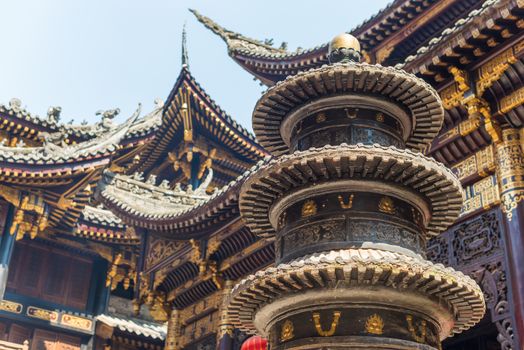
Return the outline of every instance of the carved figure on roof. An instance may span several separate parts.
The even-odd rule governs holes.
[[[108,129],[114,126],[114,124],[113,119],[120,113],[120,109],[119,108],[115,108],[115,109],[104,110],[100,110],[95,113],[97,115],[101,115],[102,119],[100,123],[101,126]]]
[[[157,176],[155,175],[150,175],[147,180],[146,182],[147,184],[156,185],[157,180]]]
[[[163,99],[159,98],[155,98],[154,102],[155,108],[160,108],[164,107],[164,103]]]
[[[43,139],[45,148],[50,149],[50,147],[54,149],[51,145],[63,147],[66,146],[65,140],[66,140],[69,135],[67,133],[59,132],[49,133],[45,132],[41,132],[40,134]]]
[[[52,123],[58,123],[60,119],[60,116],[62,109],[60,106],[51,106],[48,108],[47,115],[47,120],[51,122]]]
[[[21,105],[22,103],[20,99],[16,98],[12,98],[9,102],[9,106],[11,110],[16,111],[20,111],[21,109]]]
[[[206,193],[207,188],[211,182],[213,177],[213,171],[210,167],[209,169],[206,176],[206,177],[202,183],[200,185],[194,192],[195,195],[205,195]]]

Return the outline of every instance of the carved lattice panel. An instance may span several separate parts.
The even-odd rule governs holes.
[[[513,334],[512,322],[508,297],[508,289],[501,224],[498,218],[499,210],[495,209],[453,227],[441,235],[430,240],[427,247],[427,256],[431,261],[453,267],[464,272],[476,280],[482,289],[486,301],[487,311],[492,321],[496,326],[499,333],[497,338],[503,350],[515,349]]]

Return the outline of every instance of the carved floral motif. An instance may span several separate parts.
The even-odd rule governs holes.
[[[184,245],[185,242],[151,238],[149,244],[149,249],[148,253],[146,257],[146,269],[148,269],[155,265],[159,262],[166,259],[167,257],[171,256]]]

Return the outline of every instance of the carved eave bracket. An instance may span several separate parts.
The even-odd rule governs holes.
[[[10,228],[9,233],[16,236],[16,240],[22,239],[25,235],[29,235],[32,240],[41,232],[45,230],[48,226],[49,207],[45,202],[42,195],[27,193],[17,189],[3,185],[0,185],[0,192],[2,197],[16,208],[12,224]]]

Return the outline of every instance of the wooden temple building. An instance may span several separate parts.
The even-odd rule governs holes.
[[[261,348],[268,346],[258,336],[238,330],[225,310],[234,284],[275,263],[275,238],[260,236],[248,228],[241,217],[239,205],[240,189],[248,177],[273,159],[263,145],[270,145],[272,155],[284,152],[269,132],[261,143],[215,103],[191,74],[184,49],[180,74],[166,100],[158,100],[154,109],[143,114],[140,107],[121,125],[112,121],[119,109],[99,112],[100,121],[87,126],[60,123],[61,107],[50,107],[45,118],[28,113],[17,98],[0,107],[0,348],[42,350],[220,349]],[[452,169],[464,188],[464,200],[459,218],[445,232],[427,241],[427,259],[466,273],[481,287],[486,305],[485,317],[475,326],[442,342],[442,349],[524,349],[524,97],[524,0],[396,0],[359,26],[348,31],[360,41],[364,62],[403,70],[425,80],[439,93],[444,109],[444,122],[437,137],[421,151]],[[196,19],[225,41],[230,57],[265,86],[273,87],[290,76],[328,64],[328,44],[292,51],[284,44],[279,47],[232,32],[192,9]],[[412,87],[376,84],[363,70],[354,82],[367,90],[397,89],[399,98]],[[300,86],[310,96],[325,95],[330,86],[315,81]],[[305,98],[290,92],[274,99],[275,104]],[[304,176],[312,178],[323,176],[312,166],[304,169]],[[279,181],[293,181],[291,174],[281,173]],[[419,335],[420,349],[429,349]],[[415,142],[428,141],[422,132]],[[289,288],[286,282],[273,288]],[[310,284],[320,283],[310,275]]]

